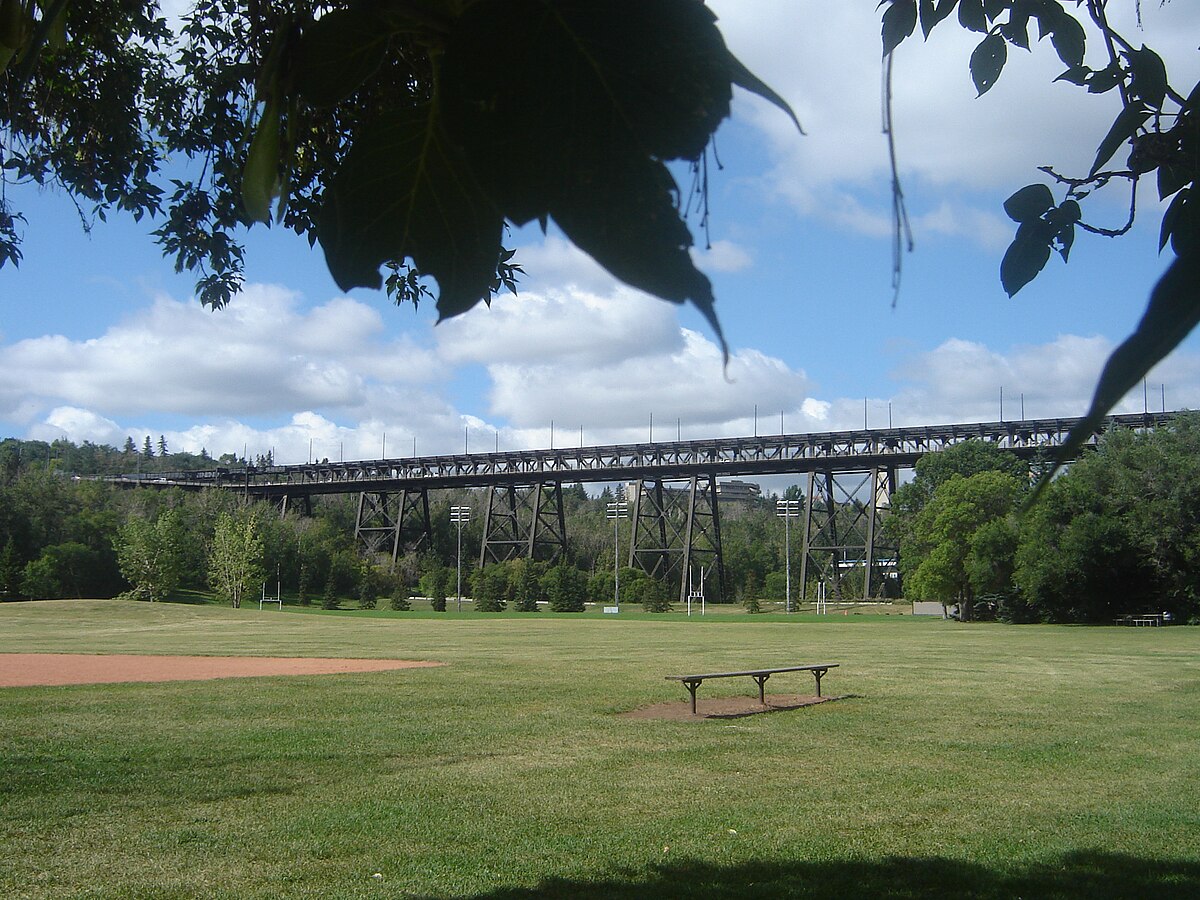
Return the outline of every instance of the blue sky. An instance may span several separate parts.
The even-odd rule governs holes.
[[[364,458],[388,455],[549,446],[588,443],[645,440],[653,417],[655,439],[779,432],[825,430],[858,427],[895,425],[996,419],[1003,388],[1006,418],[1031,417],[1081,414],[1106,355],[1133,327],[1164,261],[1157,253],[1158,207],[1145,189],[1138,227],[1119,241],[1080,235],[1068,266],[1057,261],[1012,300],[1000,288],[997,266],[1013,229],[1000,208],[1008,193],[1041,177],[1038,164],[1082,174],[1116,111],[1115,100],[1051,81],[1062,69],[1047,42],[1012,58],[996,89],[976,100],[966,66],[973,42],[951,24],[901,47],[896,64],[896,138],[916,241],[895,308],[892,303],[887,154],[880,128],[879,24],[874,4],[779,0],[713,0],[727,42],[740,59],[791,102],[809,134],[802,137],[775,107],[740,92],[717,144],[724,169],[711,175],[712,252],[697,252],[698,263],[713,279],[733,359],[726,372],[712,336],[698,315],[627,290],[556,235],[528,229],[513,236],[528,275],[519,294],[435,327],[433,304],[396,309],[380,294],[338,291],[319,252],[288,233],[257,228],[248,236],[247,291],[227,310],[209,313],[192,300],[193,276],[176,274],[147,235],[153,226],[116,217],[85,235],[70,201],[56,193],[10,188],[9,199],[27,215],[23,264],[0,270],[0,435],[122,443],[125,436],[164,435],[171,449],[266,452],[287,463],[322,457]],[[1126,20],[1117,27],[1162,52],[1176,84],[1186,91],[1196,80],[1200,7],[1143,3],[1144,34]],[[1151,374],[1151,406],[1190,407],[1200,404],[1200,358],[1194,338]],[[1128,198],[1114,187],[1084,210],[1088,219],[1109,227],[1122,223]],[[1140,389],[1124,409],[1142,409]]]

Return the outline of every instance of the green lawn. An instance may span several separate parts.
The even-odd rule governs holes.
[[[312,614],[194,605],[66,601],[0,605],[0,651],[179,653],[384,657],[442,660],[446,667],[373,674],[1,690],[0,708],[0,897],[847,897],[1200,897],[1200,628],[1153,629],[970,625],[905,617],[628,617],[525,615]],[[729,721],[666,722],[623,719],[615,713],[687,695],[664,674],[823,661],[842,663],[825,678],[826,693],[854,695],[837,703]],[[705,683],[701,697],[754,691],[747,679]],[[802,674],[771,681],[774,691],[808,691],[812,679]]]

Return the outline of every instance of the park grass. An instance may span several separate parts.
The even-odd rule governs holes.
[[[313,614],[113,601],[0,604],[0,651],[239,654],[437,659],[446,667],[380,673],[171,683],[5,689],[0,694],[0,895],[7,897],[802,897],[1194,897],[1200,887],[1200,630],[976,625],[904,618],[730,616],[662,619],[513,615]],[[842,663],[825,680],[826,693],[852,695],[836,703],[734,720],[666,721],[626,719],[617,713],[687,695],[664,674],[825,661]],[[706,682],[702,697],[752,693],[753,683]],[[808,691],[812,680],[802,673],[771,680],[773,691]]]

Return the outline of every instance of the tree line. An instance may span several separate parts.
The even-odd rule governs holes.
[[[584,603],[633,603],[654,610],[667,610],[676,590],[626,566],[630,523],[619,525],[621,572],[614,572],[614,534],[605,510],[615,495],[610,487],[593,497],[579,484],[561,490],[569,544],[556,564],[524,559],[478,567],[486,492],[466,490],[433,491],[430,495],[430,539],[422,549],[401,555],[393,567],[390,558],[367,558],[355,544],[356,496],[314,497],[312,515],[280,514],[275,507],[222,491],[189,492],[174,488],[124,488],[76,477],[136,471],[177,471],[248,462],[238,456],[179,453],[147,438],[140,451],[130,438],[123,449],[89,443],[7,440],[0,441],[0,598],[111,597],[126,592],[144,599],[160,599],[182,590],[213,594],[234,605],[264,589],[272,596],[278,588],[292,602],[333,607],[349,604],[370,607],[383,600],[403,610],[411,594],[429,598],[440,610],[457,592],[457,531],[449,513],[452,506],[471,506],[475,513],[463,528],[463,594],[474,599],[476,610],[582,609]],[[787,591],[784,530],[772,497],[721,503],[727,599],[742,601],[783,600]],[[785,496],[801,496],[794,485]],[[799,596],[794,574],[791,594]],[[613,592],[619,574],[620,598]]]
[[[887,527],[898,541],[906,597],[954,604],[963,619],[993,618],[1014,622],[1106,622],[1142,612],[1168,613],[1175,621],[1200,622],[1200,416],[1190,414],[1154,431],[1113,430],[1102,437],[1095,452],[1088,453],[1048,484],[1036,502],[1029,503],[1038,468],[983,442],[967,442],[917,461],[915,478],[897,491]]]

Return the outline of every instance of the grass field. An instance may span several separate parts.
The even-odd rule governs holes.
[[[595,897],[1200,897],[1200,628],[1143,629],[975,625],[900,617],[692,618],[293,613],[172,604],[66,601],[0,605],[0,651],[241,654],[436,659],[445,667],[370,674],[0,690],[0,897]],[[666,673],[826,661],[842,663],[825,678],[826,693],[854,695],[836,703],[742,719],[677,722],[625,719],[616,713],[687,695]],[[752,681],[706,682],[702,697],[753,692]],[[810,691],[804,674],[770,681],[771,691]]]

